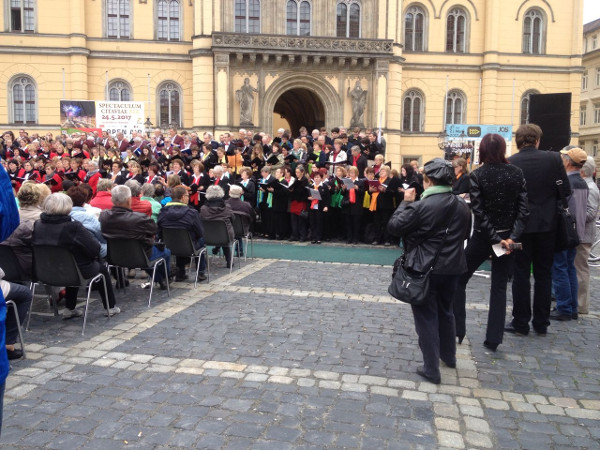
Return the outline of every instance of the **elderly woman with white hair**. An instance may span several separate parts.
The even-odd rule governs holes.
[[[205,204],[201,207],[200,214],[202,221],[222,220],[226,223],[229,239],[230,242],[234,240],[234,232],[232,220],[233,218],[233,212],[231,208],[224,200],[225,193],[221,187],[216,185],[207,187]],[[224,246],[223,250],[226,260],[227,268],[230,268],[232,263],[232,257],[230,249]]]
[[[62,193],[55,193],[46,198],[43,205],[43,212],[39,220],[35,223],[32,238],[32,246],[45,245],[62,247],[68,249],[74,256],[83,277],[90,278],[102,273],[107,281],[106,285],[108,293],[108,299],[106,299],[103,288],[99,289],[105,308],[108,308],[107,315],[119,314],[120,310],[115,304],[115,298],[109,274],[106,265],[99,263],[100,245],[97,239],[85,228],[81,222],[75,221],[69,216],[73,207],[73,203],[70,197]],[[61,312],[64,319],[82,316],[82,311],[76,308],[78,287],[66,287],[65,307]]]

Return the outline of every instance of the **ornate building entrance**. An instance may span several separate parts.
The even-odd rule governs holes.
[[[291,130],[293,135],[297,135],[299,128],[305,126],[310,131],[325,125],[325,110],[323,104],[317,95],[311,90],[304,88],[299,88],[286,91],[276,101],[273,112],[287,121]]]

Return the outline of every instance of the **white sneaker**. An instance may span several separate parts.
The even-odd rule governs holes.
[[[64,319],[68,319],[76,317],[81,317],[84,313],[79,309],[76,308],[72,310],[65,308],[61,310],[61,314],[63,318]]]
[[[145,282],[141,284],[141,288],[144,289],[149,289],[151,285],[151,282]]]
[[[107,312],[105,309],[105,316],[112,316],[120,313],[121,311],[119,307],[118,306],[114,306],[116,307],[110,308],[109,308]]]

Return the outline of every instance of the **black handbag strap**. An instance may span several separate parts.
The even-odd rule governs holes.
[[[449,228],[458,210],[458,205],[457,204],[456,206],[453,213],[446,227],[444,235],[433,260],[430,268],[429,271],[432,271],[435,266],[440,255],[448,234],[449,232]],[[456,204],[459,202],[458,201],[454,195],[454,203]]]
[[[556,184],[558,193],[558,197],[564,209],[568,209],[568,203],[564,195],[563,188],[562,190],[563,180],[559,179],[557,181],[556,179]]]

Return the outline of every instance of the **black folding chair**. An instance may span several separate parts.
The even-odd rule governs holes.
[[[190,233],[187,229],[169,228],[162,228],[162,236],[165,246],[170,249],[172,255],[179,257],[191,257],[190,268],[191,271],[193,260],[197,259],[196,273],[194,287],[197,287],[201,258],[203,254],[207,260],[207,254],[206,247],[196,249]],[[210,282],[209,274],[207,269],[208,282]]]
[[[103,274],[99,273],[93,277],[87,279],[82,276],[76,261],[73,255],[68,249],[57,246],[40,245],[32,247],[33,255],[33,278],[32,299],[35,295],[35,288],[37,284],[60,287],[87,287],[87,294],[82,331],[82,335],[84,335],[86,325],[89,302],[93,283],[102,279],[104,289],[105,297],[108,301],[108,292],[105,278]],[[29,311],[26,328],[28,331],[33,307],[33,299]],[[108,304],[104,306],[108,310]]]
[[[168,275],[168,267],[164,258],[159,258],[150,262],[144,249],[144,243],[140,240],[116,238],[107,239],[107,260],[109,267],[115,267],[118,273],[120,268],[148,270],[152,270],[150,293],[148,301],[148,306],[150,308],[157,266],[163,265],[165,274],[165,279],[167,286],[168,296],[170,296],[170,291]]]
[[[17,283],[30,283],[31,281],[22,271],[18,260],[11,246],[4,245],[0,245],[0,266],[3,270],[5,274],[4,277],[5,280]]]
[[[245,215],[239,214],[234,213],[232,221],[234,229],[235,238],[237,239],[241,238],[244,242],[244,256],[246,262],[247,260],[248,246],[249,240],[251,247],[251,259],[253,259],[253,241],[252,234],[250,228],[251,224],[251,220]]]
[[[241,261],[239,255],[239,243],[234,237],[233,241],[229,241],[229,236],[225,220],[220,219],[216,220],[202,220],[204,231],[205,246],[228,247],[231,252],[231,261],[230,272],[232,274],[234,253],[235,249],[238,248],[238,267],[241,268]],[[209,258],[207,258],[207,269],[209,266]]]

